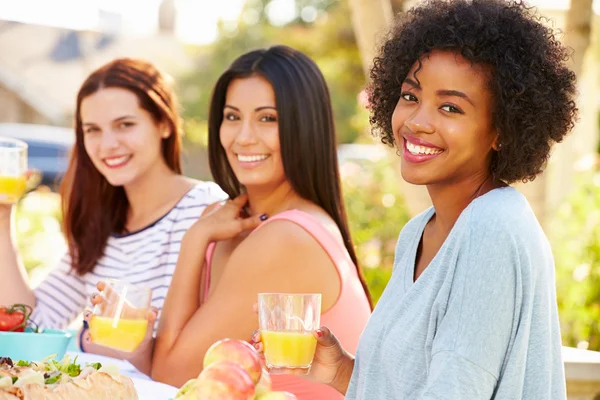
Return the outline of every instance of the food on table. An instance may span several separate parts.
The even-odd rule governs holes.
[[[99,363],[88,364],[83,367],[77,363],[77,358],[72,360],[68,354],[60,361],[56,361],[52,355],[38,362],[16,361],[6,357],[0,357],[0,400],[137,400],[138,398],[133,382],[130,378],[121,374],[116,366],[112,365],[103,366]]]
[[[215,363],[223,361],[228,361],[236,363],[243,367],[250,376],[254,385],[258,382],[261,376],[262,370],[262,366],[260,358],[255,350],[249,343],[240,340],[224,339],[213,344],[206,352],[203,363],[204,369]]]
[[[213,344],[205,354],[204,363],[204,369],[199,375],[197,379],[192,379],[182,386],[174,399],[179,400],[296,400],[296,396],[287,392],[277,392],[271,391],[271,379],[268,372],[263,368],[263,364],[256,350],[245,341],[231,339],[223,339]]]
[[[24,332],[25,329],[29,321],[29,318],[32,312],[32,308],[30,306],[23,304],[15,304],[13,305],[0,307],[0,332]]]

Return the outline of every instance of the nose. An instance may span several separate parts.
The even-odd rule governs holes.
[[[235,142],[239,145],[243,146],[255,144],[257,143],[256,129],[250,121],[244,121],[240,126]]]
[[[107,129],[102,132],[101,143],[102,148],[105,149],[112,149],[118,147],[118,141],[117,134],[111,130]]]
[[[414,133],[433,133],[435,130],[432,120],[432,117],[425,107],[421,106],[413,111],[404,122],[404,126]]]

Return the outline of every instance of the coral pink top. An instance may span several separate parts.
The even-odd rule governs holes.
[[[292,221],[309,232],[328,254],[336,267],[340,278],[341,286],[340,294],[334,306],[321,316],[321,326],[327,326],[334,333],[348,352],[354,354],[356,350],[360,336],[367,322],[371,312],[368,301],[358,276],[355,266],[346,249],[334,235],[315,217],[307,213],[297,210],[289,210],[271,217],[260,225],[257,229],[272,221],[279,220]],[[297,376],[283,375],[272,375],[273,390],[282,391],[287,391],[296,395],[299,400],[341,400],[345,397],[328,386],[316,383]],[[214,250],[214,242],[207,249],[206,259],[205,302],[209,292],[211,263]]]

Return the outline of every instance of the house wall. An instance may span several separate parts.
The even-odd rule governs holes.
[[[20,97],[0,84],[0,122],[42,124],[53,125],[50,121],[30,106],[22,101]]]

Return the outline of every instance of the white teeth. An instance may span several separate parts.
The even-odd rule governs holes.
[[[429,155],[438,154],[442,152],[442,150],[418,145],[415,145],[408,141],[406,141],[406,146],[408,150],[411,154],[420,155]]]
[[[239,161],[242,162],[254,162],[261,161],[266,159],[270,156],[268,155],[244,155],[238,154],[237,156]]]
[[[104,159],[104,162],[109,166],[116,166],[125,163],[130,157],[131,156],[127,155],[125,156],[124,156],[116,158],[110,158]]]

